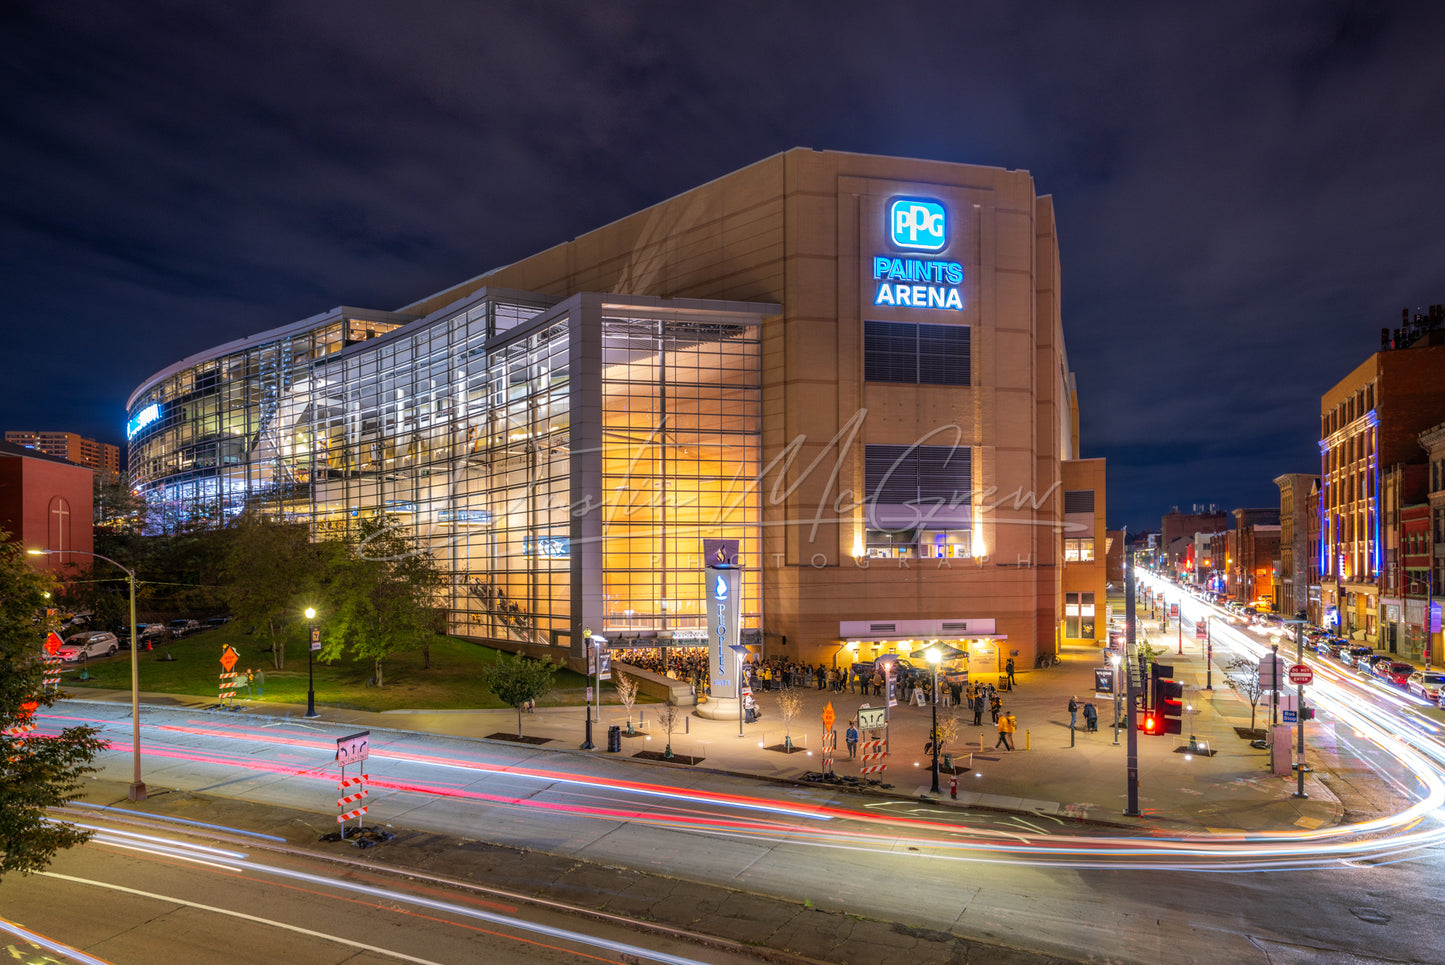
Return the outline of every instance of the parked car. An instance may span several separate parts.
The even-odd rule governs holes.
[[[1409,678],[1415,671],[1414,665],[1387,658],[1376,662],[1372,666],[1372,673],[1377,677],[1387,682],[1401,686],[1405,686]]]
[[[205,628],[214,628],[222,626],[230,621],[232,617],[228,616],[216,616],[208,619],[205,623]]]
[[[1372,653],[1370,655],[1357,658],[1355,665],[1357,669],[1374,675],[1375,666],[1379,664],[1393,662],[1393,658],[1386,654]]]
[[[89,631],[75,634],[68,638],[58,650],[56,655],[64,662],[73,662],[94,657],[114,655],[120,647],[116,635],[107,631]]]
[[[61,622],[61,630],[78,630],[83,629],[89,625],[93,618],[93,614],[86,612],[77,612],[67,617]]]
[[[193,619],[178,619],[171,621],[169,626],[172,637],[177,638],[182,638],[201,629],[198,621]]]
[[[1428,701],[1437,702],[1442,692],[1445,688],[1445,673],[1434,671],[1416,671],[1410,675],[1406,685],[1410,692]]]
[[[1361,645],[1351,645],[1347,648],[1342,649],[1339,658],[1345,665],[1360,667],[1367,658],[1375,655],[1373,648]]]
[[[1334,642],[1327,637],[1316,637],[1313,642],[1313,647],[1317,653],[1323,656],[1334,656]]]
[[[151,645],[164,642],[172,636],[170,629],[167,625],[160,623],[150,623],[139,626],[137,631],[142,646]]]

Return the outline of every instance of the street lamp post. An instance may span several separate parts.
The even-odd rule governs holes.
[[[319,716],[315,709],[314,680],[314,653],[320,646],[320,637],[319,628],[314,622],[316,615],[315,607],[308,607],[304,612],[309,624],[308,659],[308,700],[306,718],[315,718]]]
[[[1206,685],[1204,689],[1207,691],[1212,691],[1212,625],[1210,621],[1216,617],[1212,614],[1205,614],[1206,644]]]
[[[579,749],[590,750],[594,749],[591,704],[591,696],[588,692],[584,701],[585,738]],[[590,681],[596,657],[590,628],[584,628],[583,632],[584,646],[584,657],[586,665],[587,676]]]
[[[1121,712],[1120,703],[1120,653],[1110,653],[1109,660],[1114,672],[1111,679],[1114,716],[1113,727],[1113,745],[1118,746],[1119,742],[1118,737],[1119,733]]]
[[[939,696],[938,683],[938,672],[941,655],[937,647],[930,647],[926,652],[927,661],[931,664],[933,673],[932,714],[931,746],[932,750],[932,782],[931,793],[940,794],[939,775],[939,756],[937,716],[937,709]]]
[[[133,779],[128,790],[128,799],[137,802],[146,800],[147,790],[141,776],[141,751],[140,746],[138,646],[136,616],[136,576],[135,571],[110,558],[97,553],[75,550],[65,550],[64,552],[90,556],[112,564],[126,573],[128,579],[131,667],[133,762]],[[53,555],[62,551],[50,550],[28,550],[29,555]]]

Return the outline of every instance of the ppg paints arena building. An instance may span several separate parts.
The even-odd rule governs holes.
[[[537,653],[580,658],[584,626],[623,646],[707,638],[703,539],[739,541],[743,639],[769,655],[833,664],[945,643],[963,652],[974,674],[996,673],[1010,654],[1023,666],[1066,642],[1104,641],[1104,461],[1079,458],[1077,399],[1063,339],[1053,204],[1023,171],[798,149],[769,158],[575,239],[391,311],[342,307],[203,352],[157,372],[128,401],[129,464],[138,489],[170,515],[232,516],[251,504],[311,524],[317,538],[347,533],[361,518],[384,513],[401,522],[452,576],[446,601],[452,634]]]

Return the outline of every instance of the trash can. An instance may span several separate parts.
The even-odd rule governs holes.
[[[620,752],[621,748],[621,727],[618,725],[611,725],[608,730],[607,741],[607,752]]]

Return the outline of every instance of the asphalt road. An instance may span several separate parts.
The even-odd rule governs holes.
[[[385,873],[374,868],[298,853],[270,836],[228,831],[220,842],[176,826],[154,830],[114,820],[115,815],[89,813],[83,819],[99,829],[91,843],[62,854],[48,870],[25,878],[13,876],[0,884],[5,917],[81,951],[58,956],[74,962],[299,963],[318,965],[398,961],[429,965],[484,961],[573,965],[598,962],[723,963],[757,960],[746,949],[731,951],[645,930],[626,919],[603,921],[447,883]],[[25,943],[11,940],[12,954]]]
[[[580,859],[594,869],[623,868],[771,899],[737,920],[721,923],[704,908],[693,919],[697,927],[766,943],[780,932],[775,917],[807,908],[901,925],[940,938],[928,947],[948,948],[949,935],[1071,961],[1150,962],[1445,962],[1433,889],[1443,867],[1434,843],[1401,852],[1385,845],[1353,852],[1261,835],[1186,846],[1105,829],[984,812],[959,812],[904,798],[869,801],[831,791],[505,744],[373,730],[369,824]],[[185,710],[146,711],[146,778],[153,790],[176,789],[138,807],[142,810],[219,797],[334,822],[335,769],[330,762],[337,729],[297,722],[271,725]],[[106,734],[120,746],[102,760],[111,795],[129,776],[126,709],[85,704],[83,717],[109,717]],[[782,944],[826,961],[871,961],[879,945],[854,948],[846,941],[816,947],[784,937]],[[602,907],[617,897],[603,873],[581,900]],[[1259,864],[1309,865],[1307,870],[1256,871]]]

